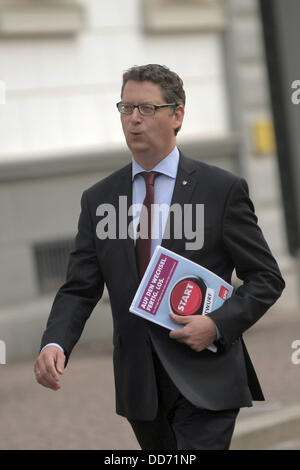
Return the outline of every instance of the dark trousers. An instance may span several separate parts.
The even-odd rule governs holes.
[[[154,358],[157,380],[159,405],[156,418],[152,421],[143,421],[131,420],[129,421],[140,445],[142,450],[225,450],[229,449],[230,444],[235,424],[239,409],[235,409],[216,411],[207,410],[196,407],[187,400],[178,390],[170,379],[154,351]]]

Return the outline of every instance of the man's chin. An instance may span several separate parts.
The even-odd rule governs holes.
[[[145,142],[131,141],[130,139],[130,142],[127,141],[128,148],[130,149],[132,153],[137,152],[146,152],[148,149],[149,151],[149,146],[146,145]]]

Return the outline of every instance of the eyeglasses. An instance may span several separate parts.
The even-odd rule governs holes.
[[[174,107],[179,106],[175,103],[158,105],[150,104],[138,104],[140,105],[130,103],[122,102],[122,101],[116,104],[116,105],[120,113],[123,114],[129,115],[133,114],[134,108],[138,108],[140,114],[145,116],[149,116],[154,115],[157,109],[159,109],[169,107]]]

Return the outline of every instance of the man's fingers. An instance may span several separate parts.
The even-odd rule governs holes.
[[[192,317],[190,316],[185,316],[177,315],[172,312],[169,313],[170,317],[175,323],[180,324],[186,324],[190,322]]]
[[[171,339],[175,339],[179,341],[184,341],[187,335],[186,329],[183,325],[183,328],[175,330],[170,330],[172,331],[168,334]],[[170,313],[170,318],[175,322],[178,324],[186,325],[190,322],[191,318],[186,316],[184,316],[176,315],[171,312]]]
[[[45,349],[45,354],[41,356],[41,358],[44,362],[45,368],[49,375],[50,374],[54,379],[58,380],[59,378],[58,373],[61,374],[63,373],[65,360],[65,354],[57,348],[55,347],[49,347],[49,351],[47,351],[48,348]]]
[[[59,382],[52,377],[47,371],[44,367],[44,366],[37,363],[36,364],[34,371],[36,379],[39,384],[44,386],[53,390],[57,390],[60,386]]]
[[[56,347],[49,346],[42,352],[36,361],[34,368],[34,370],[37,382],[42,385],[53,390],[57,390],[61,388],[59,381],[59,374],[62,374],[64,369],[65,357],[64,353]]]
[[[214,322],[208,317],[200,315],[189,316],[190,321],[186,322],[182,329],[170,331],[169,337],[178,341],[183,342],[196,351],[199,352],[206,348],[214,342],[216,338],[216,326]]]
[[[55,391],[62,387],[60,385],[60,384],[52,379],[48,379],[47,376],[47,375],[44,375],[40,374],[36,376],[36,379],[39,384],[45,386],[43,387],[49,388]]]
[[[172,330],[171,332],[170,330],[169,336],[171,339],[175,339],[179,341],[182,340],[184,340],[186,337],[186,333],[181,330]]]
[[[52,356],[47,356],[49,355],[45,356],[44,363],[45,369],[47,374],[53,378],[54,380],[58,380],[58,374],[56,370],[54,357]]]
[[[65,354],[60,351],[57,352],[56,361],[56,369],[58,373],[62,375],[64,370],[65,360]]]

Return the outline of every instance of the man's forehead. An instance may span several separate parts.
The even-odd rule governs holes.
[[[160,85],[155,83],[151,81],[138,81],[130,80],[125,84],[122,97],[127,96],[138,96],[153,97],[151,96],[162,98],[162,91]]]

